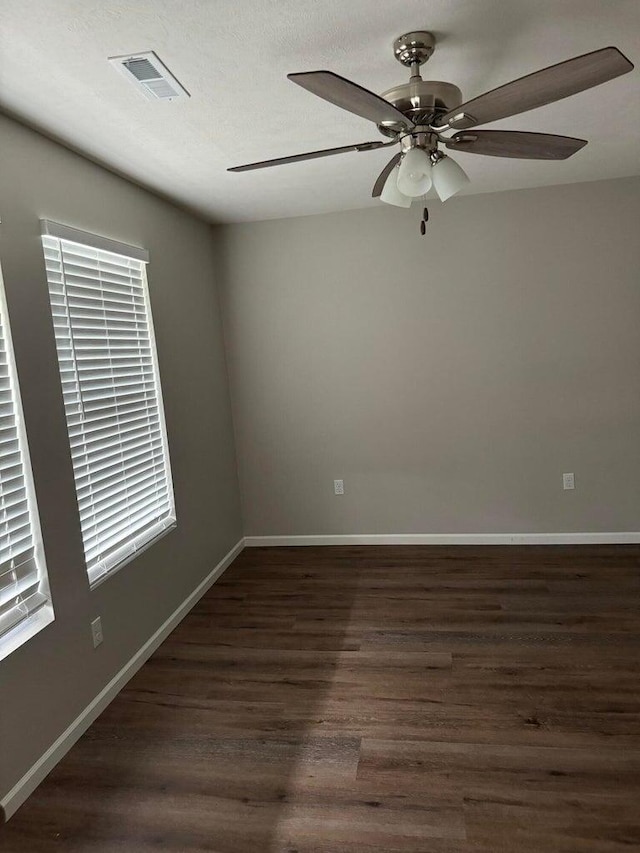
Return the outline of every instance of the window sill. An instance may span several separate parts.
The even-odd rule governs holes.
[[[27,642],[48,625],[54,621],[54,613],[53,608],[50,604],[46,604],[22,622],[17,625],[8,632],[4,637],[0,638],[0,661],[6,658]]]

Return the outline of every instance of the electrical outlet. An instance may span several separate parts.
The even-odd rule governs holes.
[[[573,490],[575,487],[574,473],[563,473],[563,490]]]
[[[334,479],[334,495],[344,495],[344,481],[341,479]]]
[[[91,629],[94,648],[100,645],[103,641],[103,635],[101,622],[101,618],[98,617],[91,622]]]

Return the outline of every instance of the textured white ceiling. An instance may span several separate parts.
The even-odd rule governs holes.
[[[589,139],[589,145],[567,162],[537,162],[455,155],[471,177],[470,193],[640,175],[640,0],[397,0],[19,0],[0,0],[0,106],[114,169],[190,207],[212,221],[256,220],[377,205],[370,197],[371,186],[393,150],[356,153],[250,173],[227,174],[226,167],[247,162],[380,138],[374,125],[317,98],[286,80],[286,73],[327,68],[378,92],[407,80],[407,72],[392,58],[392,38],[410,29],[431,29],[438,37],[436,52],[423,71],[424,78],[447,80],[461,87],[464,100],[542,67],[609,45],[616,45],[638,66],[634,72],[564,101],[490,125],[494,128],[554,132]],[[148,102],[107,61],[106,57],[154,49],[193,97],[170,102]]]

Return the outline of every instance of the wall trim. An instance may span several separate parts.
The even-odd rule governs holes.
[[[196,588],[131,658],[36,762],[0,801],[0,815],[6,822],[13,815],[48,774],[85,732],[95,720],[197,602],[216,581],[244,548],[244,539],[240,539]]]
[[[554,533],[484,533],[462,534],[358,534],[312,535],[246,536],[244,541],[247,547],[358,545],[548,545],[581,544],[640,544],[640,532],[624,532],[576,532]]]

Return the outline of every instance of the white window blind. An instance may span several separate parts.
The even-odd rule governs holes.
[[[47,609],[49,617],[40,620],[42,626],[53,618],[39,531],[39,525],[25,435],[22,426],[21,406],[0,275],[0,658],[20,644],[10,639],[16,629],[37,613]]]
[[[93,245],[61,238],[72,230],[43,222],[44,252],[87,569],[91,583],[123,564],[175,523],[175,510],[156,354],[147,290],[146,267],[139,250],[117,252],[104,250],[105,241],[84,235]]]

